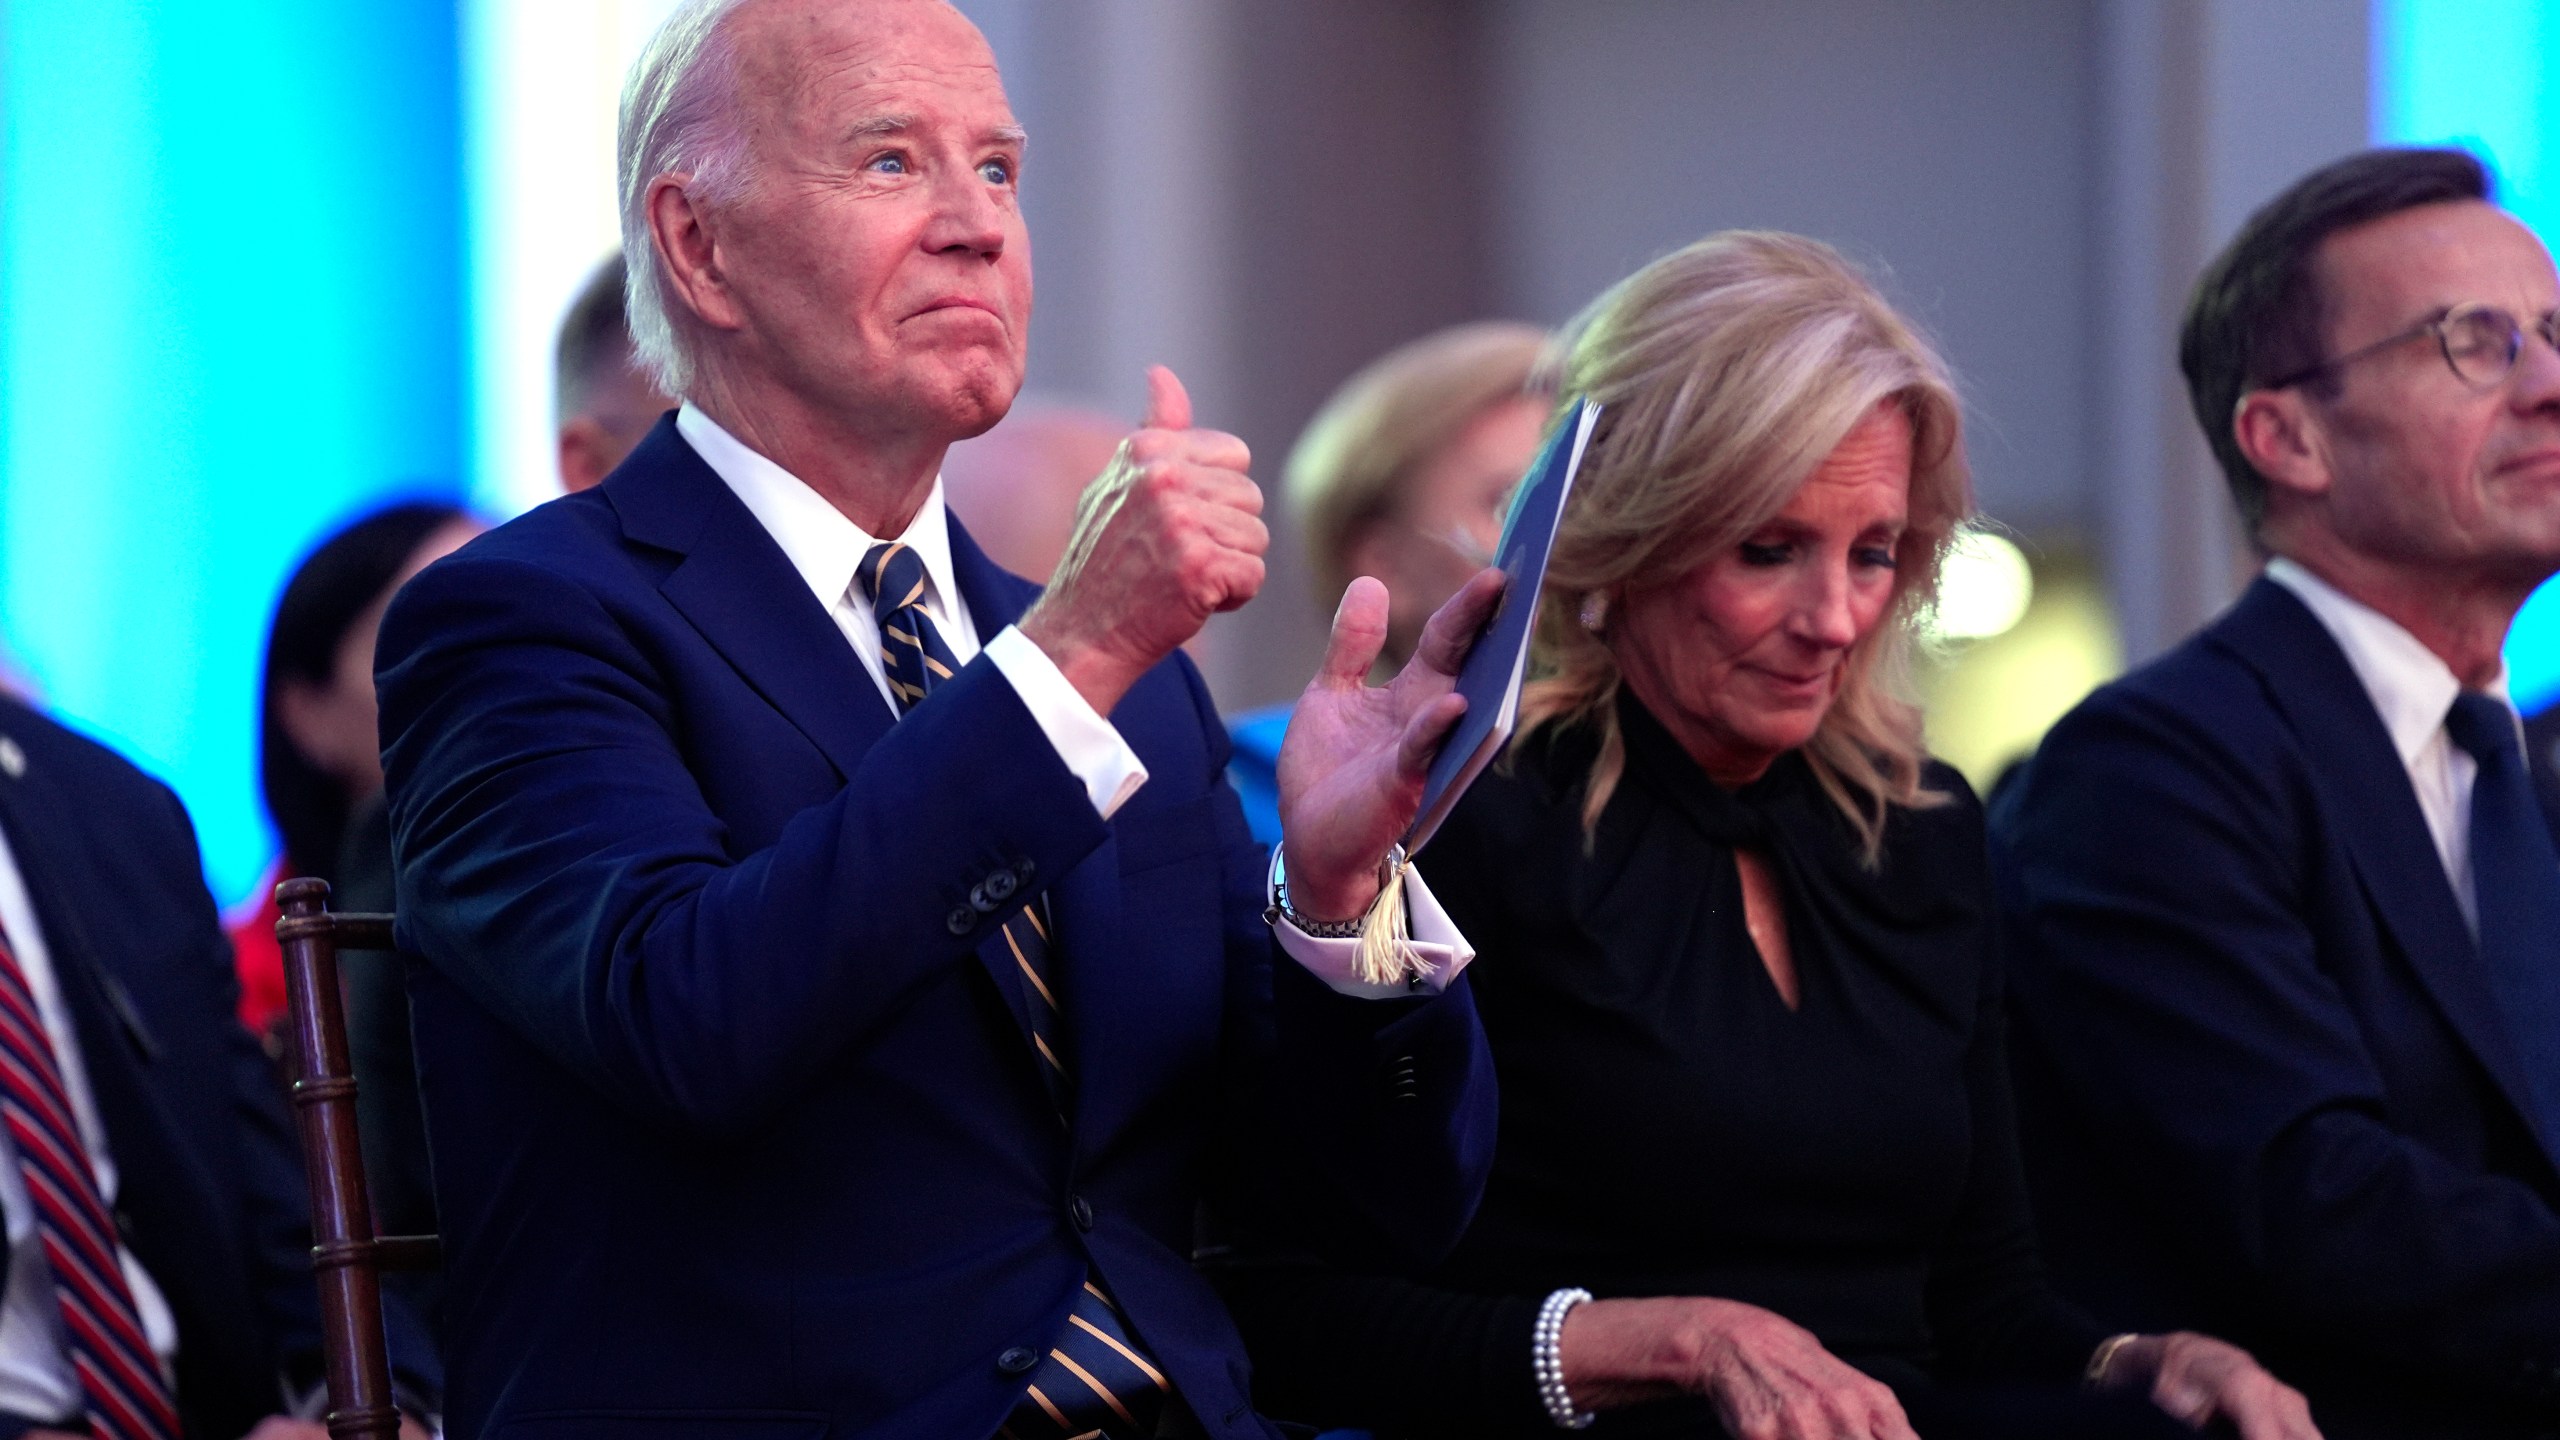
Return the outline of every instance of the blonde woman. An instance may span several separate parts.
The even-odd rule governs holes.
[[[1356,372],[1319,409],[1289,454],[1281,500],[1315,573],[1317,595],[1338,597],[1357,576],[1374,576],[1387,586],[1390,612],[1378,666],[1390,673],[1410,658],[1426,620],[1493,554],[1509,496],[1536,454],[1550,398],[1533,383],[1548,333],[1518,321],[1487,320],[1452,326],[1400,345]],[[1229,722],[1235,751],[1228,771],[1257,839],[1268,845],[1279,839],[1276,766],[1291,707],[1284,704],[1239,714]]]
[[[1914,619],[1931,600],[1941,554],[1970,505],[1956,396],[1933,350],[1831,249],[1794,236],[1727,232],[1660,260],[1604,295],[1572,329],[1562,388],[1607,406],[1560,534],[1541,614],[1538,673],[1511,765],[1480,782],[1432,845],[1434,887],[1482,953],[1472,973],[1503,1089],[1499,1151],[1483,1206],[1455,1253],[1427,1276],[1387,1277],[1300,1264],[1238,1270],[1230,1287],[1273,1413],[1403,1435],[1536,1435],[1606,1417],[1600,1433],[1801,1440],[2148,1435],[2221,1421],[2254,1440],[2315,1436],[2303,1401],[2234,1347],[2199,1335],[2114,1335],[2051,1295],[2038,1264],[2014,1151],[1980,810],[1959,777],[1927,760],[1902,677]]]

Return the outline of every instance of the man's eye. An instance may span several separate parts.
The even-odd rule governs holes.
[[[1887,570],[1898,569],[1898,557],[1895,547],[1861,547],[1856,553],[1856,559],[1860,565]]]
[[[1739,547],[1740,557],[1746,565],[1758,567],[1770,567],[1784,564],[1791,558],[1792,548],[1783,542],[1744,542]]]
[[[979,173],[988,183],[998,185],[1009,185],[1013,180],[1013,171],[1010,162],[1003,160],[991,160],[983,163],[979,168]]]
[[[905,156],[894,153],[877,156],[867,164],[865,168],[879,173],[894,174],[904,174],[909,172]]]

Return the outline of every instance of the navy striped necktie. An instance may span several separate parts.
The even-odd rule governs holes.
[[[36,1233],[50,1271],[67,1353],[81,1387],[89,1430],[100,1440],[178,1440],[180,1428],[169,1387],[147,1339],[120,1263],[117,1238],[73,1115],[60,1063],[43,1023],[28,979],[5,934],[0,934],[0,1108],[36,1220]]]
[[[2487,693],[2466,690],[2457,697],[2445,721],[2448,736],[2477,761],[2469,831],[2478,923],[2478,949],[2506,1025],[2529,1079],[2547,1153],[2560,1160],[2560,858],[2540,810],[2518,738],[2517,720],[2505,702]]]
[[[1023,1397],[998,1433],[1002,1440],[1145,1440],[1153,1435],[1171,1384],[1149,1359],[1105,1292],[1089,1278],[1075,1298],[1066,1329],[1044,1356],[1034,1359]],[[856,569],[856,583],[869,598],[880,629],[883,670],[903,716],[959,668],[923,604],[929,585],[918,552],[898,541],[874,545]],[[1062,1029],[1045,897],[1037,897],[1007,918],[1001,929],[1026,995],[1036,1062],[1063,1123],[1072,1114],[1073,1088]]]

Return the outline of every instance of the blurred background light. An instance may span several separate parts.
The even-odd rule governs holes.
[[[2035,590],[2029,561],[2016,544],[2001,535],[1981,528],[1967,528],[1957,536],[1942,567],[1937,601],[1923,628],[1935,639],[1960,641],[1988,639],[2011,630],[2027,612]]]
[[[507,517],[557,494],[552,358],[557,323],[589,272],[619,244],[614,137],[622,76],[676,0],[464,0],[461,13],[468,191],[473,501],[492,516]]]
[[[2560,178],[2551,149],[2560,139],[2560,85],[2550,84],[2554,42],[2560,42],[2560,10],[2545,0],[2375,0],[2372,6],[2373,138],[2380,144],[2455,144],[2476,152],[2495,171],[2498,201],[2549,243],[2560,230]],[[2508,640],[2507,653],[2513,697],[2527,714],[2560,699],[2560,583],[2546,583],[2520,614]]]
[[[2004,538],[1976,533],[1979,539],[1998,542],[1983,552],[2003,557],[1986,565],[2001,576],[2002,593],[2018,597],[2019,609],[1999,631],[1975,640],[1949,639],[1924,656],[1919,676],[1930,752],[1962,772],[1978,791],[1987,794],[2003,771],[2032,752],[2046,730],[2091,690],[2120,673],[2125,661],[2120,631],[2096,566],[2086,554],[2068,549],[2037,555],[2030,581],[2007,568],[2029,569],[2028,558]]]
[[[439,0],[272,0],[236,5],[169,4],[162,0],[6,0],[0,14],[0,536],[0,604],[19,679],[67,721],[101,736],[177,787],[197,822],[217,896],[231,902],[251,889],[272,847],[255,789],[255,708],[265,622],[286,572],[318,535],[396,492],[459,496],[463,486],[462,175],[454,14]]]

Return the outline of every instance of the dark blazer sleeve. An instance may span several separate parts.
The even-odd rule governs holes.
[[[1482,1437],[1552,1433],[1554,1428],[1536,1390],[1531,1368],[1532,1331],[1544,1296],[1475,1294],[1392,1275],[1349,1270],[1310,1262],[1267,1258],[1221,1267],[1215,1274],[1257,1364],[1256,1405],[1277,1418],[1323,1426],[1374,1427],[1390,1434],[1423,1437]]]
[[[465,552],[431,567],[403,590],[385,620],[377,668],[399,878],[402,940],[553,1058],[629,1108],[707,1130],[750,1127],[942,968],[970,962],[976,935],[956,933],[945,918],[969,906],[969,885],[1002,864],[1059,877],[1103,840],[1106,826],[1001,673],[983,655],[871,748],[833,797],[796,814],[773,842],[742,854],[679,750],[680,722],[661,660],[611,608],[604,590],[523,559]],[[714,747],[718,736],[692,733],[684,744]]]
[[[317,1380],[320,1346],[316,1289],[309,1264],[310,1235],[307,1186],[296,1139],[278,1094],[275,1070],[252,1034],[227,1018],[236,1015],[237,981],[229,945],[210,897],[196,877],[202,873],[192,823],[175,795],[155,785],[162,813],[134,830],[161,836],[157,866],[186,877],[163,922],[184,938],[184,953],[222,999],[219,1046],[222,1085],[234,1120],[235,1173],[258,1301],[268,1332],[278,1339],[279,1360],[290,1379]],[[149,1185],[155,1177],[143,1173],[132,1183]]]
[[[2372,1361],[2500,1387],[2560,1346],[2560,1218],[2526,1183],[2456,1163],[2398,1125],[2352,999],[2324,960],[2308,911],[2355,895],[2353,878],[2317,874],[2324,850],[2303,762],[2270,727],[2219,720],[2122,685],[2096,695],[2048,737],[2003,834],[2022,910],[2012,978],[2021,1023],[2032,1030],[2068,1113],[2106,1153],[2108,1185],[2196,1253],[2178,1258],[2190,1268],[2223,1275],[2326,1343]]]
[[[2004,995],[1996,924],[1986,924],[1984,971],[1973,1039],[1963,1062],[1972,1134],[1969,1172],[1958,1212],[1933,1256],[1925,1298],[1944,1376],[2071,1380],[2078,1376],[2107,1332],[2052,1290],[2037,1244],[2022,1166],[2007,1054]],[[1983,914],[1994,916],[1986,884]],[[1967,829],[1980,849],[1977,824]]]
[[[1222,850],[1225,938],[1232,974],[1224,1054],[1232,1109],[1213,1182],[1216,1205],[1231,1225],[1285,1224],[1320,1236],[1338,1252],[1423,1266],[1447,1254],[1471,1219],[1491,1166],[1497,1119],[1493,1066],[1466,977],[1461,974],[1439,994],[1403,999],[1353,998],[1332,990],[1281,949],[1267,917],[1268,851],[1252,837],[1238,798],[1223,776],[1230,758],[1226,731],[1198,674],[1185,659],[1179,663],[1209,748],[1210,782]]]

